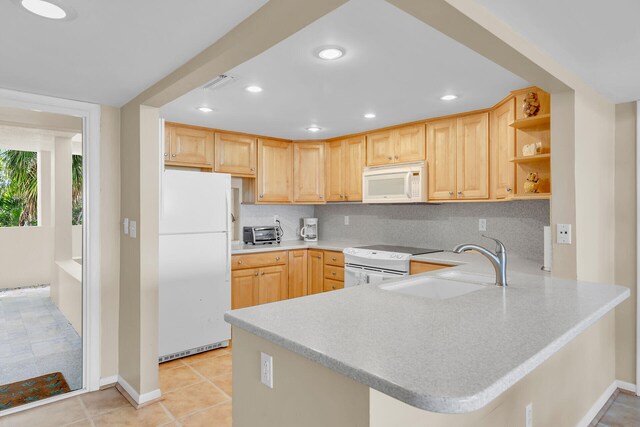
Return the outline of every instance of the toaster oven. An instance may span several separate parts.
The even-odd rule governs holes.
[[[246,244],[251,244],[255,245],[260,244],[276,244],[280,242],[281,232],[277,226],[245,226],[243,229],[243,242]]]

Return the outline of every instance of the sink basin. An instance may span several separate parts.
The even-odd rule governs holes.
[[[434,277],[428,277],[418,278],[420,277],[397,283],[392,283],[385,285],[380,285],[380,288],[387,291],[395,292],[414,296],[441,300],[456,297],[476,291],[489,288],[483,284],[470,283],[451,280],[447,279],[445,280]]]
[[[464,282],[477,283],[489,285],[494,285],[496,281],[495,279],[495,275],[486,275],[473,273],[469,273],[457,271],[452,272],[448,272],[437,274],[437,278],[438,277],[449,280],[458,280]]]

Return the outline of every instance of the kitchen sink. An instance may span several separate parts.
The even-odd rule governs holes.
[[[414,296],[435,299],[447,299],[463,295],[480,290],[489,288],[486,284],[481,284],[458,281],[447,279],[443,279],[436,277],[416,277],[415,279],[411,279],[404,281],[378,286],[384,290]]]
[[[453,271],[451,272],[446,272],[438,274],[437,273],[437,277],[449,280],[456,280],[464,282],[475,283],[490,285],[494,285],[496,282],[495,275],[487,275],[474,273],[470,273],[458,271]]]

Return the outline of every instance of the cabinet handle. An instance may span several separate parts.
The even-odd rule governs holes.
[[[164,153],[164,156],[165,158],[168,157],[168,153]]]
[[[455,192],[451,191],[450,190],[449,195],[454,195],[454,193]]]
[[[397,155],[393,157],[397,160],[399,159],[399,156],[398,157]]]
[[[256,278],[259,274],[257,271],[255,274]]]
[[[236,261],[239,263],[237,264],[242,264],[242,261],[240,260]]]
[[[392,160],[393,159],[391,155],[390,157],[389,155],[388,160]]]
[[[334,257],[332,257],[332,261],[336,261],[337,259]]]
[[[333,270],[331,274],[335,276],[336,274],[335,270],[334,272]]]
[[[335,285],[332,285],[332,289],[335,290],[337,289]]]
[[[340,197],[342,200],[344,197],[344,195],[341,194]]]
[[[320,194],[319,199],[323,199],[324,197],[325,196],[321,195]]]
[[[459,190],[457,194],[460,195],[464,194],[460,191]]]
[[[263,198],[263,194],[261,194],[260,193],[259,198]]]
[[[506,190],[507,192],[511,192],[512,190],[512,188],[511,187],[507,187]]]
[[[174,158],[176,157],[176,154],[172,154],[171,157]]]
[[[264,276],[265,274],[265,272],[262,272],[261,275]]]
[[[279,261],[280,259],[280,257],[276,257],[276,261]]]

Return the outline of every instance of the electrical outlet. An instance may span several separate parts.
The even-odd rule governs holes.
[[[487,226],[486,219],[479,219],[479,228],[478,228],[480,232],[488,231],[487,230]]]
[[[557,234],[556,243],[559,244],[571,244],[572,240],[571,233],[571,224],[557,224],[556,227]]]
[[[129,233],[130,237],[134,239],[137,238],[137,225],[136,221],[131,220],[129,223]]]
[[[344,216],[344,225],[349,225],[349,216]]]
[[[261,382],[269,388],[273,388],[273,360],[271,355],[261,352]]]
[[[278,225],[277,224],[277,221],[279,221],[279,215],[275,215],[273,216],[274,224]]]
[[[127,235],[129,234],[129,218],[124,218],[123,223],[124,234]]]
[[[528,427],[533,427],[533,414],[532,403],[530,403],[526,406],[525,413],[525,426]]]

